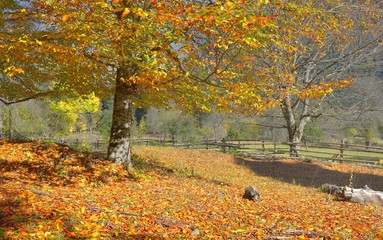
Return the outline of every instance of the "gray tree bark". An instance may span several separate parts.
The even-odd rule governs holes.
[[[4,121],[3,120],[3,106],[4,104],[0,102],[0,137],[3,137],[3,130],[4,132],[3,125]]]
[[[282,113],[286,123],[286,127],[288,131],[288,134],[290,146],[290,157],[301,157],[300,148],[300,143],[302,139],[305,126],[309,122],[311,118],[311,114],[308,114],[308,106],[309,100],[307,99],[301,102],[303,105],[302,110],[300,115],[299,113],[299,119],[297,119],[296,114],[297,109],[299,102],[296,102],[294,106],[292,102],[290,95],[283,100],[281,107]]]
[[[8,128],[9,132],[8,133],[8,137],[9,139],[13,139],[13,123],[12,125],[13,117],[12,104],[11,104],[9,105],[8,106],[8,112],[9,110],[8,117]]]
[[[116,84],[112,124],[109,144],[108,151],[108,159],[116,163],[124,165],[127,169],[132,167],[130,146],[131,142],[130,136],[131,130],[131,126],[133,122],[132,102],[134,97],[136,94],[136,86],[133,84],[128,84],[125,80],[137,73],[135,72],[138,70],[133,66],[125,66],[117,69]]]
[[[364,187],[359,189],[352,188],[345,186],[339,186],[328,184],[324,184],[321,188],[323,192],[325,192],[334,195],[340,200],[348,201],[350,202],[364,204],[383,205],[383,192],[379,191],[375,191],[371,189],[367,186]]]

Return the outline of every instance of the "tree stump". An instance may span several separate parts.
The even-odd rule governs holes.
[[[339,200],[347,201],[355,203],[366,204],[371,204],[381,206],[383,205],[383,192],[379,191],[375,191],[371,189],[367,186],[364,187],[359,189],[347,187],[348,186],[339,186],[328,184],[324,184],[321,188],[322,191],[336,196]]]

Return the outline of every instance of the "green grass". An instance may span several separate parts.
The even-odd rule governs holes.
[[[274,150],[274,145],[265,145],[265,150],[263,153],[261,145],[248,145],[243,149],[238,150],[241,152],[258,153],[262,153],[285,157],[289,157],[289,145],[276,145],[276,148]],[[339,158],[340,151],[336,149],[321,148],[313,147],[309,147],[307,148],[303,146],[301,149],[301,153],[303,157],[308,158],[328,159]],[[344,160],[357,161],[373,161],[378,162],[383,159],[383,154],[370,152],[366,152],[353,150],[349,150],[345,149],[344,152]]]
[[[344,150],[343,159],[340,159],[340,150],[327,148],[309,147],[301,146],[301,151],[302,157],[306,158],[323,159],[337,159],[345,161],[364,162],[372,161],[373,162],[378,162],[383,159],[383,154],[380,153],[366,152],[354,150]],[[289,145],[285,144],[277,144],[274,148],[274,144],[265,144],[265,148],[263,151],[262,145],[242,145],[241,149],[230,148],[226,148],[226,152],[235,154],[238,153],[244,153],[263,154],[284,157],[289,157]],[[208,150],[217,151],[225,151],[220,147],[215,147],[209,144]],[[208,149],[203,145],[198,145],[194,148],[201,149]],[[193,148],[192,144],[189,148]],[[167,145],[170,146],[170,144]]]

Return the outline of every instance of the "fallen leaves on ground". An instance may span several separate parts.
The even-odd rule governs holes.
[[[369,205],[362,205],[336,201],[329,195],[321,193],[313,187],[295,185],[272,176],[261,176],[246,162],[227,154],[208,151],[153,147],[141,147],[134,149],[136,168],[130,172],[125,171],[122,167],[101,159],[96,159],[89,155],[78,153],[64,146],[39,142],[12,142],[0,141],[0,238],[9,239],[260,239],[274,239],[286,237],[294,239],[383,239],[383,208]],[[253,184],[261,191],[261,202],[253,202],[242,198],[244,188]],[[338,165],[342,171],[361,171],[368,175],[368,169],[346,165]],[[374,170],[375,176],[383,176],[383,171]],[[294,162],[297,166],[297,171],[300,171],[298,162]],[[284,160],[290,164],[293,160]]]

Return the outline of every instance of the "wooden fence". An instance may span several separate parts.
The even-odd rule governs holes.
[[[355,162],[373,164],[383,164],[383,146],[377,146],[352,144],[342,141],[338,143],[324,142],[305,142],[300,144],[300,149],[302,157],[316,159],[329,160],[343,162]],[[218,141],[202,141],[195,143],[173,143],[170,141],[142,140],[140,141],[136,140],[135,144],[142,145],[161,145],[186,148],[203,149],[246,154],[253,154],[272,155],[289,157],[291,143],[287,142],[275,142],[259,140],[236,140],[220,142]]]
[[[176,142],[166,139],[132,139],[132,145],[152,145],[169,146],[186,148],[215,150],[243,154],[267,155],[289,157],[290,147],[292,143],[284,142],[276,142],[260,140],[231,140],[223,141],[205,140],[192,143],[182,142]],[[351,144],[343,141],[337,143],[331,142],[304,142],[300,144],[301,153],[303,158],[321,159],[344,162],[354,162],[383,165],[383,146],[378,146]],[[97,139],[41,139],[44,141],[51,141],[61,144],[65,144],[80,150],[87,151],[93,151],[106,152],[108,144],[107,140]]]

